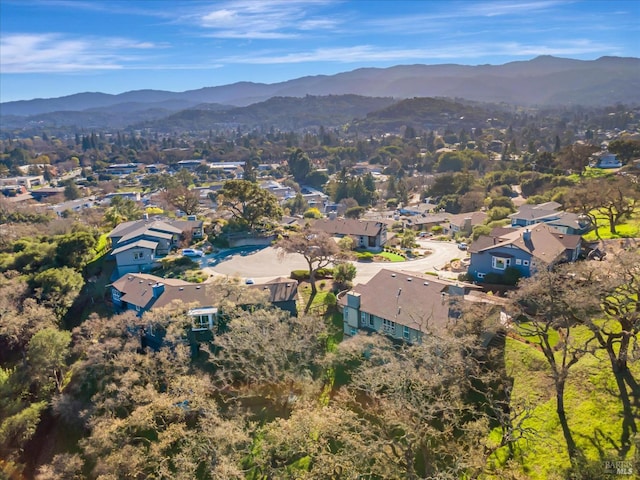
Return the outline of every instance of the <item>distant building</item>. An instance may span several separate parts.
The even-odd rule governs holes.
[[[64,213],[68,211],[73,212],[79,212],[84,209],[93,207],[96,203],[96,198],[97,197],[93,196],[67,201],[53,205],[49,209],[55,212],[58,217],[64,216]]]
[[[138,202],[141,200],[141,192],[113,192],[105,195],[101,203],[106,204],[110,204],[112,199],[116,197],[120,197],[125,199],[129,199]]]
[[[185,169],[192,171],[196,169],[198,167],[207,163],[203,160],[197,159],[190,159],[188,160],[184,160],[177,162],[176,170]]]
[[[592,167],[605,169],[612,168],[618,168],[622,167],[622,163],[614,153],[604,152],[597,157],[595,161],[591,165]]]
[[[107,173],[112,175],[121,176],[128,175],[142,170],[143,166],[141,163],[127,163],[123,164],[113,164],[107,166]]]
[[[46,183],[42,175],[35,175],[31,176],[21,176],[4,178],[0,178],[0,186],[12,186],[16,185],[23,186],[27,189],[31,189],[36,186],[40,186]]]

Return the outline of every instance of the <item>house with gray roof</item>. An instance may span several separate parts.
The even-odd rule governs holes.
[[[561,205],[556,202],[547,202],[540,204],[527,204],[521,205],[518,211],[509,215],[512,227],[517,227],[528,226],[540,223],[545,223],[552,226],[563,233],[575,235],[583,235],[587,233],[592,229],[592,225],[588,217],[569,212],[558,210]]]
[[[190,307],[189,315],[195,318],[193,327],[195,331],[206,328],[214,328],[218,305],[214,306],[210,289],[214,286],[204,283],[192,283],[177,279],[164,278],[149,274],[141,273],[132,273],[124,275],[110,285],[112,302],[116,311],[134,310],[138,316],[142,316],[145,312],[169,306],[173,304],[183,304]],[[243,287],[249,290],[257,290],[265,292],[268,301],[275,307],[293,314],[297,314],[298,281],[287,278],[278,278],[264,284],[256,284]],[[208,315],[207,320],[204,320],[204,315]]]
[[[471,255],[468,273],[473,280],[479,282],[485,282],[487,275],[491,274],[495,278],[503,278],[508,271],[515,272],[522,277],[530,277],[539,267],[553,265],[559,263],[576,261],[580,255],[582,240],[581,236],[562,233],[546,223],[539,223],[532,226],[508,230],[503,228],[493,231],[491,235],[479,237],[468,249]]]
[[[412,343],[419,343],[425,335],[430,335],[446,329],[460,316],[460,302],[473,296],[480,288],[470,284],[443,280],[413,272],[397,272],[383,269],[365,284],[357,285],[339,299],[339,304],[342,308],[343,316],[344,334],[350,336],[356,335],[359,331],[384,333],[394,339]]]
[[[319,219],[312,225],[314,229],[321,230],[332,236],[338,237],[351,236],[355,241],[355,248],[359,247],[374,251],[380,251],[387,240],[387,226],[384,222],[342,218],[336,218],[334,219]]]
[[[127,273],[148,271],[157,264],[158,259],[167,255],[172,249],[177,248],[180,241],[188,234],[193,238],[201,238],[203,234],[203,222],[194,218],[189,220],[155,220],[145,219],[121,223],[108,234],[113,249],[110,255],[116,260],[118,276]]]

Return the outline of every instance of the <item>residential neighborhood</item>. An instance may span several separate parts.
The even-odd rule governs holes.
[[[2,102],[0,122],[0,478],[23,480],[98,479],[427,479],[538,480],[632,478],[639,473],[640,359],[640,123],[638,58],[607,56],[587,61],[543,55],[500,65],[417,65],[412,57],[426,50],[412,40],[418,29],[439,38],[466,37],[469,18],[489,19],[482,40],[456,50],[497,49],[481,42],[534,24],[501,24],[518,11],[552,11],[577,21],[587,17],[595,2],[448,5],[438,2],[369,2],[370,19],[349,14],[363,8],[359,2],[232,2],[212,6],[204,2],[165,3],[131,1],[126,7],[96,2],[52,2],[75,20],[73,33],[49,33],[57,18],[35,15],[51,2],[8,2],[7,9],[31,9],[32,34],[3,33],[2,56],[9,72],[30,49],[28,72],[74,67],[66,78],[97,78],[76,66],[82,64],[107,76],[143,71],[148,52],[167,63],[158,83],[187,70],[194,82],[246,62],[252,76],[245,81],[176,92],[148,89]],[[348,72],[282,81],[263,75],[270,67],[314,62],[314,56],[335,57],[341,63],[378,59]],[[322,34],[357,36],[372,23],[413,41],[404,49],[378,50],[374,42],[341,50]],[[184,33],[147,42],[133,41],[149,30],[175,27],[189,33],[189,54],[171,60],[170,52]],[[75,21],[89,11],[111,18],[113,8],[122,12],[105,37]],[[576,36],[556,44],[597,51],[617,42],[591,42]],[[297,48],[310,30],[328,41],[322,50]],[[606,4],[606,16],[625,21],[631,4]],[[403,54],[407,65],[382,65],[382,58]],[[298,51],[281,56],[276,45],[292,44]],[[233,53],[236,43],[251,46],[242,57]],[[345,16],[326,17],[324,13],[337,7]],[[541,44],[528,38],[512,48]],[[206,56],[196,54],[201,42],[209,46]],[[463,14],[466,22],[442,22]],[[388,7],[389,18],[372,14]]]

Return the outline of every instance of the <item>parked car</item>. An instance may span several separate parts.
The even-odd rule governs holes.
[[[461,250],[466,250],[468,249],[468,245],[466,243],[462,242],[461,242],[459,243],[458,244],[458,248]]]
[[[204,256],[204,252],[202,250],[187,248],[186,248],[182,250],[182,255],[185,256],[196,257],[200,257]]]
[[[254,279],[251,278],[247,278],[245,281],[246,286],[247,285],[251,285],[255,284],[255,283]]]

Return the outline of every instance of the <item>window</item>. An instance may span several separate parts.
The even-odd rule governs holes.
[[[410,331],[408,326],[403,326],[403,338],[407,340],[411,339],[410,338]]]
[[[515,262],[516,265],[520,265],[522,264],[522,260],[520,259],[516,259]]]
[[[510,264],[510,259],[508,258],[496,257],[492,257],[492,266],[494,269],[501,270],[505,270]]]
[[[360,322],[362,326],[366,326],[367,324],[367,313],[363,312],[361,312],[361,322]]]
[[[395,326],[396,326],[395,322],[385,319],[383,319],[383,328],[384,332],[392,334],[395,334]]]
[[[529,261],[527,260],[523,260],[522,263],[525,266],[529,266]]]
[[[140,252],[134,252],[134,260],[144,259],[144,252],[142,251]]]
[[[193,325],[192,330],[196,331],[209,329],[210,325],[210,318],[208,314],[202,315],[195,315],[191,318],[193,318]]]

